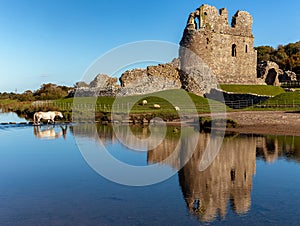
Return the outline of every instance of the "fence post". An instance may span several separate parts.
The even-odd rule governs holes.
[[[294,102],[294,98],[293,101],[293,108],[295,108]]]
[[[285,100],[285,109],[287,107],[286,98]]]

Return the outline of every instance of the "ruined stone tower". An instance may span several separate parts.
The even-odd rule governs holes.
[[[254,43],[254,38],[252,32],[252,16],[247,12],[239,11],[233,16],[231,26],[228,24],[228,13],[226,9],[221,9],[218,11],[215,7],[207,5],[203,5],[190,15],[180,44],[180,60],[184,70],[184,66],[190,63],[190,59],[187,55],[187,49],[190,50],[202,59],[210,68],[216,77],[218,82],[222,84],[253,84],[257,83],[256,67],[257,63],[257,54],[253,47]]]

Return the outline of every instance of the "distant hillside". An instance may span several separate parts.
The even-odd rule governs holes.
[[[286,70],[290,70],[296,73],[296,74],[300,74],[300,40],[299,42],[287,44],[288,45],[279,45],[275,50],[273,47],[267,46],[259,46],[255,48],[257,50],[258,62],[261,61],[272,61],[278,64],[281,69]]]

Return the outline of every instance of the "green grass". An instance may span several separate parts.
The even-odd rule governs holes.
[[[0,105],[4,105],[15,104],[19,101],[16,100],[6,99],[0,99]]]
[[[283,93],[271,98],[264,102],[262,103],[265,104],[277,104],[275,103],[282,104],[291,104],[300,103],[300,93],[298,92],[285,92],[287,93]]]
[[[0,99],[0,108],[4,111],[12,111],[23,110],[27,108],[31,105],[31,102],[29,101],[21,102],[17,100],[5,99]]]
[[[77,103],[94,104],[97,99],[97,104],[106,104],[110,105],[115,101],[115,97],[97,97],[99,98],[93,97],[76,97],[75,102]],[[61,99],[54,101],[57,103],[68,103],[73,104],[74,100],[74,98],[63,98],[65,99]]]
[[[296,92],[287,92],[278,95],[269,99],[265,101],[260,104],[242,110],[248,111],[246,110],[265,111],[269,111],[288,110],[295,111],[295,110],[299,111],[300,107],[300,93]]]
[[[120,97],[117,98],[113,97],[98,97],[97,102],[95,98],[87,97],[73,98],[69,98],[63,99],[56,101],[57,106],[64,106],[72,107],[72,103],[77,104],[82,104],[82,106],[87,106],[96,102],[98,110],[110,112],[114,103],[115,111],[124,111],[132,106],[130,113],[133,114],[147,113],[166,114],[177,114],[173,106],[179,106],[181,110],[186,112],[191,111],[192,108],[195,107],[199,113],[210,112],[210,104],[225,109],[224,105],[216,101],[206,99],[206,98],[187,92],[183,90],[167,90],[163,91],[145,95],[132,96]],[[142,107],[141,103],[143,99],[147,100],[148,104],[143,106]],[[154,104],[158,104],[162,107],[159,109],[154,109],[153,106]]]
[[[285,92],[282,88],[277,86],[263,85],[231,85],[224,84],[218,86],[223,90],[228,92],[239,93],[249,93],[261,95],[274,96],[278,95]]]

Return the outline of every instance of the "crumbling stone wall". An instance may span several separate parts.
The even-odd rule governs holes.
[[[152,93],[165,90],[176,89],[180,89],[182,85],[180,78],[179,61],[176,57],[172,62],[153,66],[149,66],[145,69],[138,69],[128,70],[123,73],[120,78],[120,86],[117,82],[117,78],[113,78],[107,75],[103,74],[97,75],[95,79],[86,87],[80,87],[76,89],[76,96],[120,96],[139,95]],[[71,92],[69,96],[74,96],[75,92]]]
[[[160,64],[153,66],[149,66],[145,69],[135,69],[124,72],[120,78],[121,87],[128,88],[134,88],[139,86],[143,86],[143,88],[148,87],[152,87],[153,91],[157,91],[163,90],[167,88],[181,88],[181,85],[179,73],[179,63],[178,59],[174,59],[171,63],[164,64]]]
[[[119,91],[117,95],[121,96],[130,95],[144,94],[156,92],[164,90],[175,89],[180,89],[182,85],[180,80],[179,63],[179,59],[175,59],[171,62],[166,64],[161,64],[154,66],[149,66],[145,69],[137,69],[129,70],[123,73],[120,79],[121,87],[122,87]]]
[[[265,84],[270,85],[280,86],[280,83],[284,82],[293,81],[297,81],[297,77],[295,73],[291,71],[284,71],[281,69],[279,67],[275,62],[269,61],[262,61],[257,64],[257,76],[259,80]]]
[[[251,15],[247,12],[239,11],[233,16],[231,27],[228,23],[228,13],[226,9],[221,9],[219,12],[215,7],[207,5],[203,5],[190,15],[180,44],[180,53],[181,68],[184,68],[191,63],[187,51],[188,50],[192,51],[198,56],[211,68],[219,83],[234,84],[257,84],[256,66],[257,64],[257,54],[253,47],[254,43],[254,38],[252,32],[252,26],[253,20]]]

